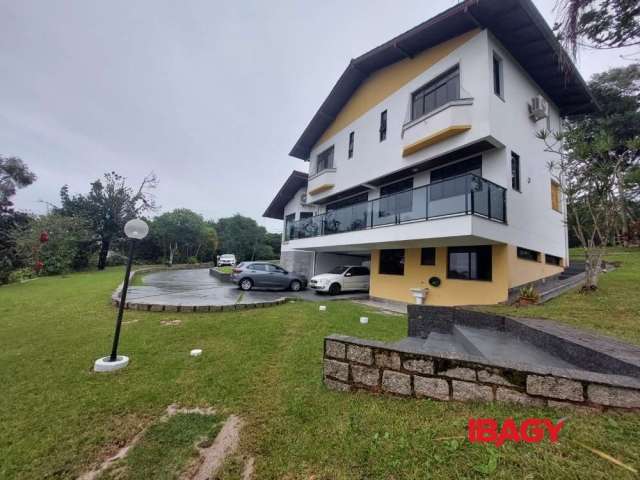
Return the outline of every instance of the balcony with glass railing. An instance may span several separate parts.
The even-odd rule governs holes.
[[[506,223],[506,189],[475,174],[465,174],[394,194],[330,211],[323,214],[289,223],[285,226],[285,240],[293,240],[362,230],[397,224],[429,220],[439,218],[462,215],[476,215],[495,222]]]

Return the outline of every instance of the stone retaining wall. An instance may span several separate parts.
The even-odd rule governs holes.
[[[268,301],[251,303],[243,303],[223,305],[167,305],[147,303],[142,303],[135,301],[125,303],[125,309],[142,311],[161,312],[163,311],[168,312],[213,312],[237,310],[257,308],[263,308],[282,304],[286,302],[287,298],[280,298],[272,301]],[[112,298],[112,304],[117,307],[119,306],[119,298]]]
[[[209,269],[209,274],[215,278],[223,282],[226,282],[231,283],[231,274],[229,273],[225,273],[220,271],[216,268],[214,267]]]
[[[607,408],[640,409],[640,382],[630,378],[576,371],[576,375],[571,377],[556,374],[548,369],[536,369],[532,367],[519,370],[454,358],[454,355],[432,356],[414,352],[408,349],[395,349],[389,344],[332,334],[324,339],[324,384],[331,389],[341,391],[364,390],[407,397],[428,398],[445,401],[497,401],[537,407],[571,407],[584,410],[601,411]]]

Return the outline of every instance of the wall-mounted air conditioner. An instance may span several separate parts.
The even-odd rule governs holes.
[[[548,104],[545,99],[541,95],[537,95],[531,99],[531,101],[529,104],[529,113],[531,118],[536,121],[547,117],[549,113],[549,108]]]
[[[307,198],[308,198],[306,193],[302,193],[300,199],[302,205],[306,205],[307,203]]]

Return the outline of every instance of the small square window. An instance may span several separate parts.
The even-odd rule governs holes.
[[[436,262],[436,249],[432,247],[430,248],[421,248],[421,265],[435,266]]]
[[[540,256],[539,252],[524,248],[518,246],[517,251],[517,257],[521,259],[537,262],[539,261],[539,256]]]

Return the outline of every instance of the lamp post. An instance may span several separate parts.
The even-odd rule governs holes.
[[[123,285],[120,297],[118,313],[111,354],[107,357],[103,357],[95,361],[94,368],[95,372],[107,372],[117,370],[125,367],[129,362],[129,358],[125,356],[118,356],[117,353],[123,314],[129,282],[134,250],[135,240],[142,240],[148,234],[149,228],[147,224],[141,219],[132,219],[125,224],[124,230],[125,234],[129,239],[129,250],[127,263]]]

